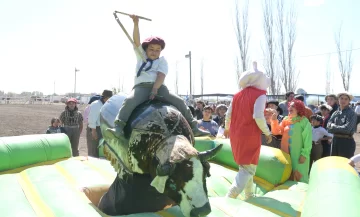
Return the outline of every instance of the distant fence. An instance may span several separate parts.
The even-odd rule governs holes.
[[[42,97],[16,97],[0,96],[0,104],[50,104],[50,102],[48,98]]]

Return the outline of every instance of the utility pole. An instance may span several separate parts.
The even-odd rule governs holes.
[[[76,97],[76,79],[77,75],[76,77],[78,71],[80,71],[78,68],[77,70],[75,66],[75,78],[74,91],[74,97]]]
[[[120,91],[121,87],[121,76],[119,76],[119,92],[121,92],[123,91]]]
[[[50,103],[54,103],[55,91],[55,79],[54,82],[54,90],[52,96],[52,100],[51,98]]]
[[[190,73],[190,99],[192,99],[192,78],[191,63],[191,51],[189,51],[189,54],[185,55],[185,58],[189,58]]]

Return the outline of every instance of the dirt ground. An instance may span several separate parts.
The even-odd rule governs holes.
[[[57,104],[30,105],[8,104],[0,104],[0,137],[9,136],[14,136],[34,134],[40,134],[45,133],[53,117],[59,117],[61,113],[64,109],[65,105],[61,103]],[[85,128],[81,134],[80,141],[80,155],[87,156],[86,137]],[[360,133],[355,133],[355,139],[357,144],[356,153],[360,153]],[[86,105],[79,105],[79,109],[82,113],[84,110]],[[358,132],[360,131],[360,127],[359,126]]]
[[[8,104],[0,104],[0,137],[9,136],[14,136],[34,134],[44,134],[50,124],[51,119],[54,117],[59,117],[61,113],[65,109],[65,105],[62,102],[57,104],[41,104],[30,105]],[[79,147],[80,151],[80,155],[87,156],[86,137],[86,127],[81,134]],[[79,109],[82,113],[84,110],[86,105],[78,105]]]

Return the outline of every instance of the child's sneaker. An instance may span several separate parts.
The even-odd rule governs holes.
[[[115,121],[115,127],[113,128],[108,128],[105,130],[111,134],[107,134],[114,139],[120,139],[124,137],[124,132],[123,130],[125,126],[125,123],[121,121],[117,121],[119,120]]]

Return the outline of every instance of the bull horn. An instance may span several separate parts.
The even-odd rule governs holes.
[[[205,152],[200,152],[199,151],[198,156],[201,161],[205,161],[209,160],[215,156],[220,150],[222,148],[223,144],[221,144],[216,147],[210,150],[204,151]]]
[[[175,168],[175,164],[169,163],[171,162],[167,162],[162,165],[160,163],[157,167],[156,171],[156,175],[161,176],[170,176],[173,172]]]

